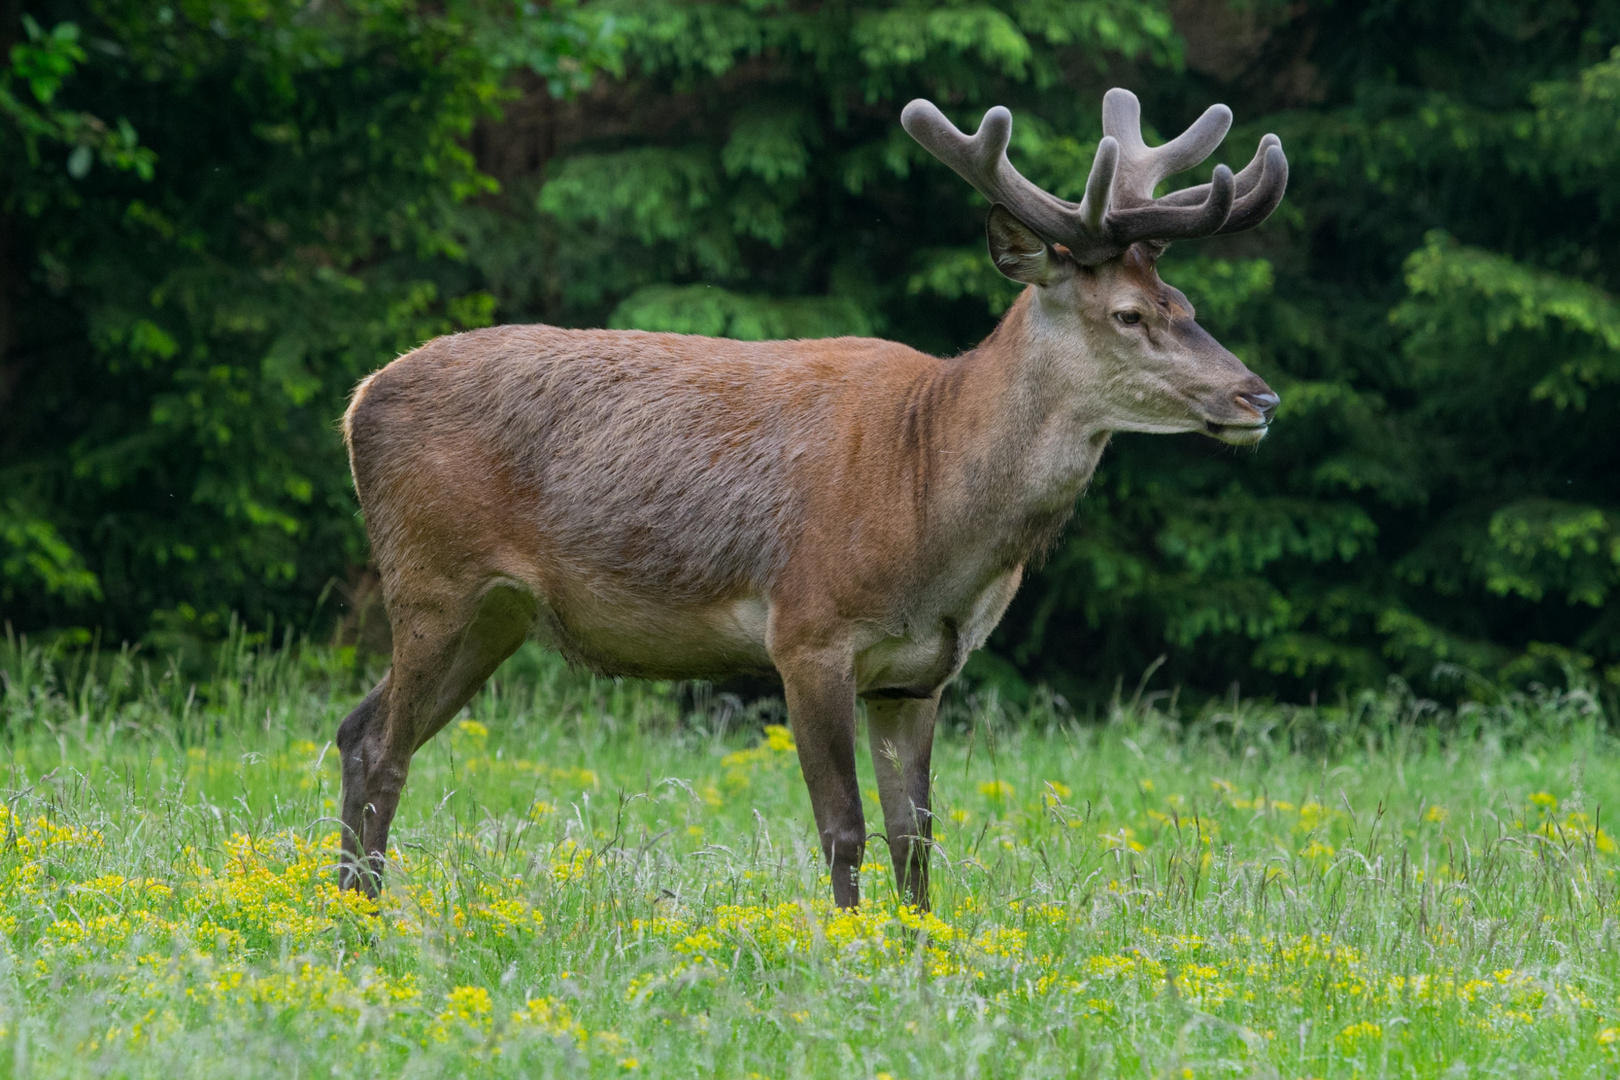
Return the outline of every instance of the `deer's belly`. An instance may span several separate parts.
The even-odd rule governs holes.
[[[671,607],[634,597],[593,592],[587,597],[553,597],[553,604],[542,604],[536,623],[537,637],[575,662],[607,674],[659,679],[713,678],[773,669],[768,649],[769,605],[764,597],[751,597],[713,605]],[[929,697],[957,672],[970,653],[983,644],[1017,589],[1021,574],[1017,570],[999,576],[978,589],[946,590],[919,599],[908,616],[893,623],[864,623],[854,642],[857,692],[870,696]]]
[[[537,622],[536,637],[571,660],[605,674],[657,679],[719,678],[740,673],[773,670],[765,644],[767,611],[763,600],[699,606],[670,607],[623,597],[608,601],[597,594],[588,605],[544,607]]]

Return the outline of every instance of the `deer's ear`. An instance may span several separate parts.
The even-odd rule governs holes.
[[[1055,252],[1038,236],[1004,206],[999,203],[993,206],[986,224],[989,252],[998,271],[1008,278],[1025,284],[1040,285],[1048,283],[1057,271],[1060,260]]]

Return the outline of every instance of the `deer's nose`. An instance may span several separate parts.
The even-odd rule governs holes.
[[[1269,424],[1273,413],[1280,402],[1279,396],[1270,390],[1263,392],[1244,392],[1237,395],[1239,401],[1249,406],[1259,413],[1265,423]]]

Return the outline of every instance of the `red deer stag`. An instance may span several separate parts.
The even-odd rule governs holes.
[[[379,889],[389,831],[413,754],[451,719],[528,635],[599,672],[664,680],[778,672],[837,905],[856,905],[867,833],[856,775],[856,698],[864,698],[886,832],[902,897],[928,903],[930,755],[939,694],[1000,619],[1029,561],[1057,537],[1113,432],[1201,432],[1243,446],[1263,438],[1279,397],[1195,322],[1192,304],[1156,276],[1156,258],[1168,242],[1254,228],[1280,203],[1288,172],[1279,139],[1269,134],[1240,174],[1218,165],[1210,182],[1154,199],[1157,183],[1206,159],[1230,128],[1230,110],[1214,105],[1180,137],[1153,149],[1143,142],[1136,96],[1117,88],[1104,98],[1104,134],[1078,206],[1037,189],[1007,161],[1011,113],[994,107],[970,139],[922,99],[903,110],[904,129],[989,199],[988,252],[1001,273],[1028,286],[991,335],[975,350],[944,360],[889,341],[850,338],[752,343],[661,333],[506,326],[441,337],[399,358],[358,385],[343,428],[393,631],[392,669],[339,727],[345,885]]]

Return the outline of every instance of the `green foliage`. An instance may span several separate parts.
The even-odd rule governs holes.
[[[129,121],[121,116],[112,128],[92,113],[56,108],[53,103],[63,85],[87,59],[76,23],[58,23],[47,33],[32,16],[24,15],[21,22],[28,39],[11,46],[9,65],[0,74],[0,111],[14,126],[21,138],[30,166],[39,167],[42,142],[69,149],[65,170],[74,180],[83,179],[97,159],[110,168],[135,171],[143,180],[153,178],[153,153],[140,145]],[[30,105],[18,84],[25,84],[35,103]]]
[[[1458,671],[1505,684],[1620,678],[1620,442],[1620,157],[1620,3],[1249,4],[1147,0],[790,4],[766,0],[601,0],[585,8],[380,0],[337,6],[214,0],[168,6],[66,1],[16,24],[0,86],[7,186],[4,360],[0,360],[0,596],[19,625],[99,624],[119,635],[225,623],[227,611],[303,621],[326,585],[365,558],[332,422],[353,379],[433,333],[500,320],[631,327],[753,338],[875,333],[945,354],[975,345],[1017,294],[984,256],[982,199],[908,139],[895,121],[906,99],[929,95],[969,126],[993,103],[1015,110],[1014,162],[1050,191],[1078,198],[1098,135],[1101,92],[1118,83],[1138,90],[1149,121],[1175,131],[1214,99],[1232,104],[1241,126],[1217,157],[1240,166],[1265,130],[1282,135],[1294,170],[1285,208],[1261,231],[1171,250],[1162,274],[1189,294],[1206,325],[1283,394],[1278,426],[1255,452],[1238,454],[1200,438],[1118,437],[1070,531],[1017,600],[984,668],[1095,697],[1167,656],[1158,678],[1216,693],[1230,685],[1302,699],[1401,676],[1437,693],[1455,692]]]
[[[516,69],[531,69],[557,92],[583,85],[608,44],[604,20],[583,18],[567,3],[549,8],[389,0],[315,6],[296,0],[207,0],[171,5],[95,0],[36,11],[0,80],[8,277],[0,389],[0,580],[7,616],[25,624],[88,621],[125,636],[143,633],[151,614],[308,618],[320,590],[364,561],[365,549],[334,421],[357,378],[432,335],[489,322],[493,301],[468,280],[454,223],[457,203],[495,190],[464,145],[475,121],[494,115]]]
[[[812,297],[782,300],[738,295],[712,286],[695,285],[687,286],[647,286],[619,304],[608,326],[697,334],[747,340],[832,337],[846,334],[867,335],[872,326],[864,310],[847,297]]]
[[[987,264],[980,244],[962,247],[965,200],[940,166],[898,129],[896,104],[924,91],[987,100],[1048,88],[1054,100],[1074,97],[1063,74],[1078,63],[1094,68],[1109,56],[1171,65],[1179,47],[1164,12],[1138,0],[1061,4],[1014,2],[974,5],[863,4],[804,9],[776,4],[625,2],[605,4],[624,36],[628,77],[622,92],[659,107],[643,127],[571,145],[546,171],[531,226],[549,236],[546,271],[528,279],[495,273],[491,285],[506,309],[562,322],[666,329],[737,326],[732,336],[882,332],[947,348],[986,325],[978,311],[946,321],[972,330],[940,333],[936,298],[980,297],[997,309],[1014,295]],[[1066,165],[1084,154],[1078,134],[1098,128],[1095,105],[1068,101],[1056,130],[1025,120],[1017,145],[1044,147]],[[919,235],[950,236],[950,247],[919,246]],[[474,261],[506,262],[486,252]]]
[[[1286,208],[1261,232],[1172,250],[1162,274],[1190,294],[1207,326],[1278,388],[1285,402],[1272,437],[1243,456],[1196,438],[1117,438],[1068,538],[1027,586],[992,647],[1024,673],[1093,696],[1167,655],[1164,677],[1216,691],[1233,682],[1295,697],[1379,682],[1393,672],[1445,693],[1459,667],[1508,681],[1565,680],[1563,658],[1620,675],[1620,625],[1607,607],[1617,582],[1616,401],[1615,135],[1620,132],[1620,6],[1604,2],[1543,17],[1531,5],[1406,5],[1359,14],[1335,5],[1183,5],[1179,31],[1156,4],[923,6],[882,3],[817,8],[628,0],[615,6],[628,58],[618,104],[604,109],[549,161],[535,208],[504,208],[548,238],[546,275],[511,275],[490,255],[491,285],[503,311],[556,321],[753,335],[801,333],[806,302],[823,303],[823,334],[865,327],[943,353],[974,345],[1017,294],[984,257],[981,200],[900,133],[895,118],[906,99],[926,94],[970,127],[991,103],[1013,107],[1015,162],[1049,190],[1077,199],[1089,166],[1103,88],[1125,82],[1144,96],[1147,118],[1173,130],[1213,99],[1231,102],[1243,126],[1221,155],[1240,165],[1263,130],[1281,132],[1295,169]]]
[[[1601,289],[1577,279],[1535,269],[1503,255],[1455,244],[1445,234],[1436,232],[1405,263],[1409,299],[1392,312],[1392,321],[1406,331],[1404,349],[1419,366],[1443,366],[1445,356],[1458,346],[1475,345],[1483,352],[1503,352],[1515,346],[1545,350],[1550,338],[1554,350],[1541,352],[1541,362],[1553,357],[1557,364],[1530,390],[1533,398],[1551,400],[1558,409],[1587,407],[1589,389],[1620,380],[1620,304]]]
[[[32,587],[65,599],[100,599],[99,580],[84,565],[78,554],[45,519],[32,512],[18,499],[12,497],[0,509],[0,542],[4,543],[4,556],[0,558],[0,600],[12,601],[20,588]]]

